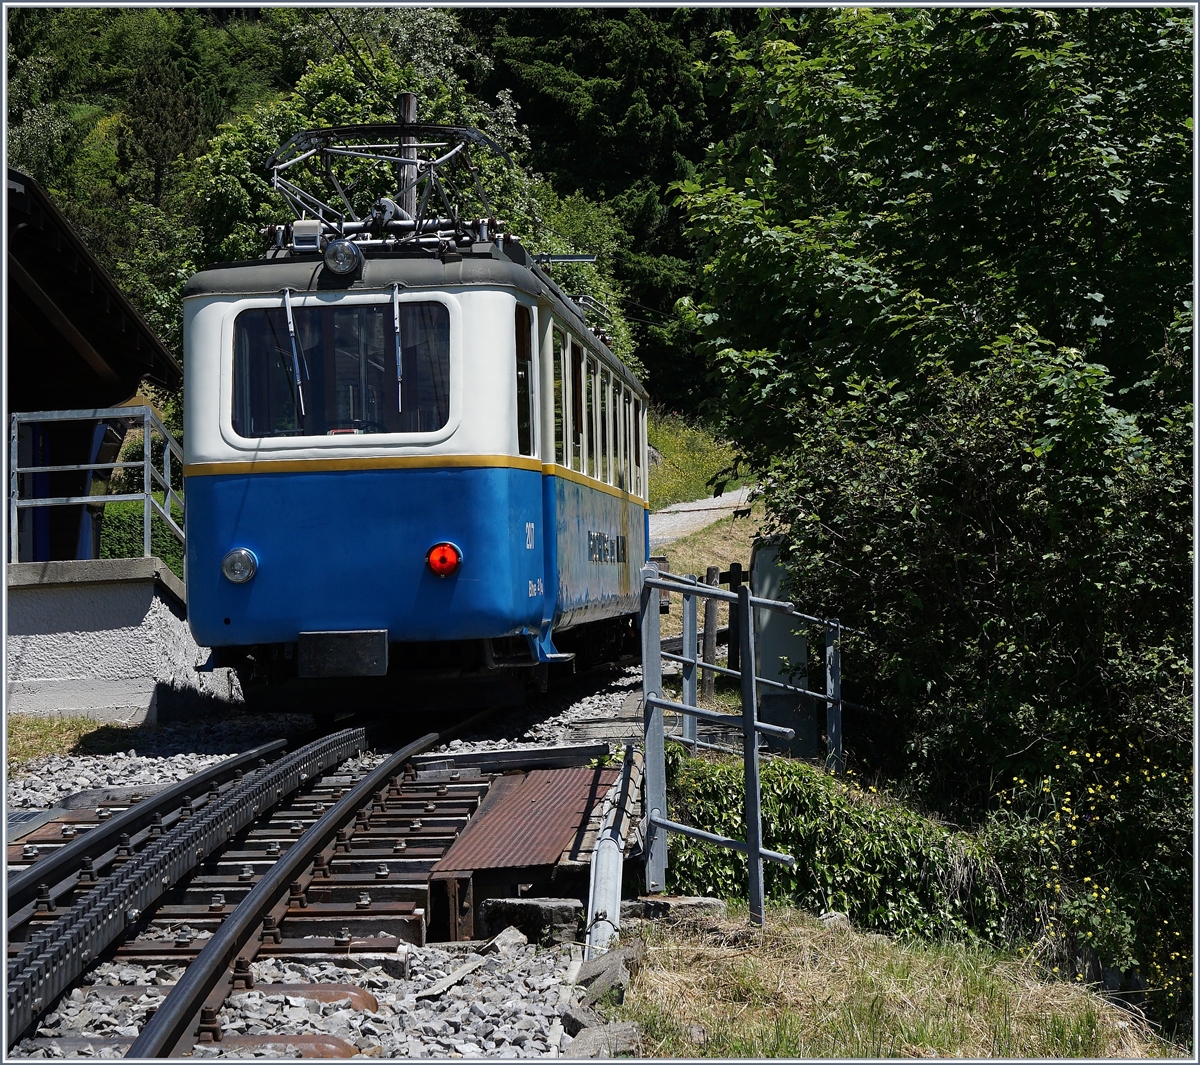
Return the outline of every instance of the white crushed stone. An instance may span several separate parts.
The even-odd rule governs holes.
[[[602,678],[591,677],[583,678],[569,689],[540,696],[526,707],[503,715],[461,738],[432,749],[432,753],[468,752],[557,745],[567,742],[572,727],[585,719],[615,717],[630,691],[640,691],[642,679],[640,666],[629,666]]]
[[[66,797],[79,792],[108,787],[165,786],[181,780],[229,756],[280,736],[299,733],[313,727],[310,715],[245,715],[226,720],[173,723],[139,729],[131,749],[105,755],[77,754],[53,754],[27,763],[10,775],[7,786],[8,809],[46,809],[54,807]]]
[[[568,1049],[570,1038],[554,1025],[572,999],[563,992],[564,976],[572,960],[569,947],[545,949],[522,944],[488,957],[485,963],[439,996],[417,1000],[416,994],[480,956],[430,947],[410,947],[408,980],[391,975],[382,965],[362,970],[327,962],[307,964],[283,958],[257,959],[252,965],[256,987],[233,994],[218,1015],[226,1033],[286,1035],[327,1034],[382,1057],[441,1058],[446,1056],[520,1058],[556,1055]],[[75,988],[39,1026],[38,1038],[97,1037],[93,1057],[122,1057],[126,1046],[111,1041],[132,1039],[144,1024],[147,1011],[162,1001],[156,986],[177,981],[183,969],[167,965],[150,968],[113,962],[101,965],[91,974],[95,985],[149,987],[149,991],[131,990],[128,995],[102,997],[89,987]],[[352,984],[371,992],[379,1004],[375,1012],[350,1008],[347,1001],[322,1003],[271,991],[271,984]],[[10,1052],[14,1058],[62,1057],[61,1047],[40,1046],[26,1038]],[[248,1056],[246,1051],[215,1044],[196,1044],[192,1057],[233,1058]],[[285,1044],[267,1051],[254,1050],[253,1057],[295,1057],[299,1054]]]

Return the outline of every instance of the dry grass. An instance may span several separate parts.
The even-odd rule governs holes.
[[[703,579],[708,566],[718,565],[724,572],[732,562],[740,562],[745,568],[749,565],[752,546],[762,524],[766,509],[761,502],[752,506],[750,517],[732,517],[723,518],[704,528],[656,549],[656,553],[668,556],[670,572],[681,575],[695,575]],[[662,635],[679,635],[682,631],[682,612],[678,597],[673,595],[671,612],[661,617]],[[727,625],[727,607],[722,603],[719,608],[719,626]],[[703,606],[698,623],[703,625]]]
[[[1176,1054],[1137,1017],[1078,986],[1040,980],[1033,963],[968,945],[906,945],[884,937],[828,928],[793,909],[771,909],[765,930],[751,929],[743,914],[697,926],[655,927],[649,933],[649,947],[643,967],[631,985],[620,1014],[639,1023],[644,1035],[642,1053],[654,1057],[1099,1057],[1155,1057]]]
[[[7,763],[10,776],[22,775],[25,763],[55,753],[62,754],[77,753],[104,754],[135,747],[139,729],[135,727],[124,728],[86,718],[55,715],[47,716],[24,714],[9,714],[7,718]]]

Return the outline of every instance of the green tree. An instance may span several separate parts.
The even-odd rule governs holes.
[[[701,399],[715,395],[694,355],[692,329],[673,311],[678,298],[695,295],[697,280],[694,245],[684,236],[682,213],[671,205],[668,184],[691,176],[710,142],[727,131],[727,107],[712,95],[699,62],[707,57],[715,30],[753,26],[753,12],[729,9],[466,8],[459,15],[463,27],[476,35],[478,51],[492,54],[494,65],[466,70],[482,95],[509,88],[530,133],[529,165],[565,197],[579,191],[590,200],[607,204],[625,232],[612,266],[629,300],[624,307],[653,396],[667,406],[694,412]]]
[[[724,54],[711,76],[727,84],[741,129],[715,147],[701,176],[679,185],[697,239],[705,248],[704,292],[695,314],[713,349],[768,350],[758,370],[763,389],[740,390],[735,421],[757,448],[768,449],[787,439],[788,425],[771,420],[777,398],[809,389],[816,370],[906,375],[927,355],[942,354],[960,368],[981,357],[991,340],[1021,324],[1108,367],[1122,388],[1139,380],[1190,293],[1191,19],[1166,9],[1046,11],[846,9],[768,16],[747,41],[724,35]]]
[[[711,77],[724,82],[740,127],[678,191],[704,255],[702,298],[689,308],[724,396],[725,427],[762,481],[772,522],[787,535],[790,594],[808,612],[840,617],[870,637],[845,639],[848,696],[880,713],[847,719],[846,735],[861,768],[885,774],[909,798],[953,818],[1040,841],[1052,826],[1070,826],[1045,886],[1075,947],[1098,945],[1107,964],[1138,962],[1154,983],[1156,1016],[1168,1020],[1190,996],[1191,803],[1190,402],[1191,21],[1168,10],[839,10],[765,14],[756,34],[727,36]],[[1030,872],[1018,857],[1006,877]]]
[[[290,219],[288,204],[271,189],[264,162],[276,148],[302,129],[333,125],[393,121],[400,92],[411,91],[418,96],[421,121],[478,126],[514,156],[513,167],[487,152],[473,155],[491,208],[533,252],[561,253],[596,252],[596,264],[564,264],[556,268],[556,280],[571,294],[586,293],[610,307],[609,319],[595,324],[606,333],[615,352],[638,369],[631,333],[619,305],[623,293],[611,266],[625,236],[611,209],[579,195],[560,197],[548,183],[526,173],[520,165],[525,138],[504,98],[489,106],[475,99],[461,81],[422,75],[415,66],[395,63],[386,44],[375,44],[372,58],[364,44],[352,54],[312,63],[291,93],[261,104],[222,128],[198,164],[194,179],[205,262],[253,258],[265,251],[264,227]],[[346,171],[353,178],[356,209],[365,214],[376,197],[395,192],[394,175],[389,167],[367,164]],[[321,175],[309,171],[308,179],[320,182]]]

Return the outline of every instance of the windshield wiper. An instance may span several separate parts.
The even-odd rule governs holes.
[[[300,367],[301,355],[298,345],[290,297],[291,289],[285,288],[283,292],[283,299],[286,312],[292,353],[293,373],[296,394],[294,398],[297,403],[300,420],[302,426],[306,415],[304,400],[303,386],[300,376]],[[309,377],[306,359],[304,361],[305,379]]]
[[[401,342],[399,300],[399,286],[396,282],[392,284],[392,298],[393,320],[395,335],[395,351],[397,374],[398,413],[403,413],[403,399],[402,395],[403,383],[402,349]]]

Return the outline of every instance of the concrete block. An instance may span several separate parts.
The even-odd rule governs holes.
[[[624,1055],[637,1055],[640,1048],[640,1034],[635,1022],[615,1022],[596,1028],[588,1028],[581,1031],[565,1049],[564,1054],[567,1058],[576,1059],[609,1058]]]
[[[723,900],[707,897],[655,895],[621,902],[621,920],[636,919],[667,920],[692,920],[722,918],[726,915],[727,907]]]
[[[513,926],[525,935],[529,942],[544,944],[552,942],[573,942],[578,938],[583,909],[581,901],[573,898],[499,898],[485,900],[479,904],[480,929],[485,936],[495,936],[508,927]]]
[[[846,914],[836,911],[829,911],[821,914],[818,918],[825,927],[848,932],[851,928],[851,922]]]
[[[576,977],[576,983],[582,986],[589,986],[603,975],[621,966],[625,966],[630,973],[637,973],[645,953],[645,942],[639,938],[629,942],[595,957],[583,963]]]
[[[517,928],[509,926],[494,937],[478,952],[482,955],[493,953],[501,954],[518,947],[528,944],[528,938]]]
[[[561,1018],[564,1029],[568,1035],[573,1037],[586,1028],[601,1027],[604,1023],[603,1019],[591,1009],[581,1005],[574,1005],[565,1010]]]

